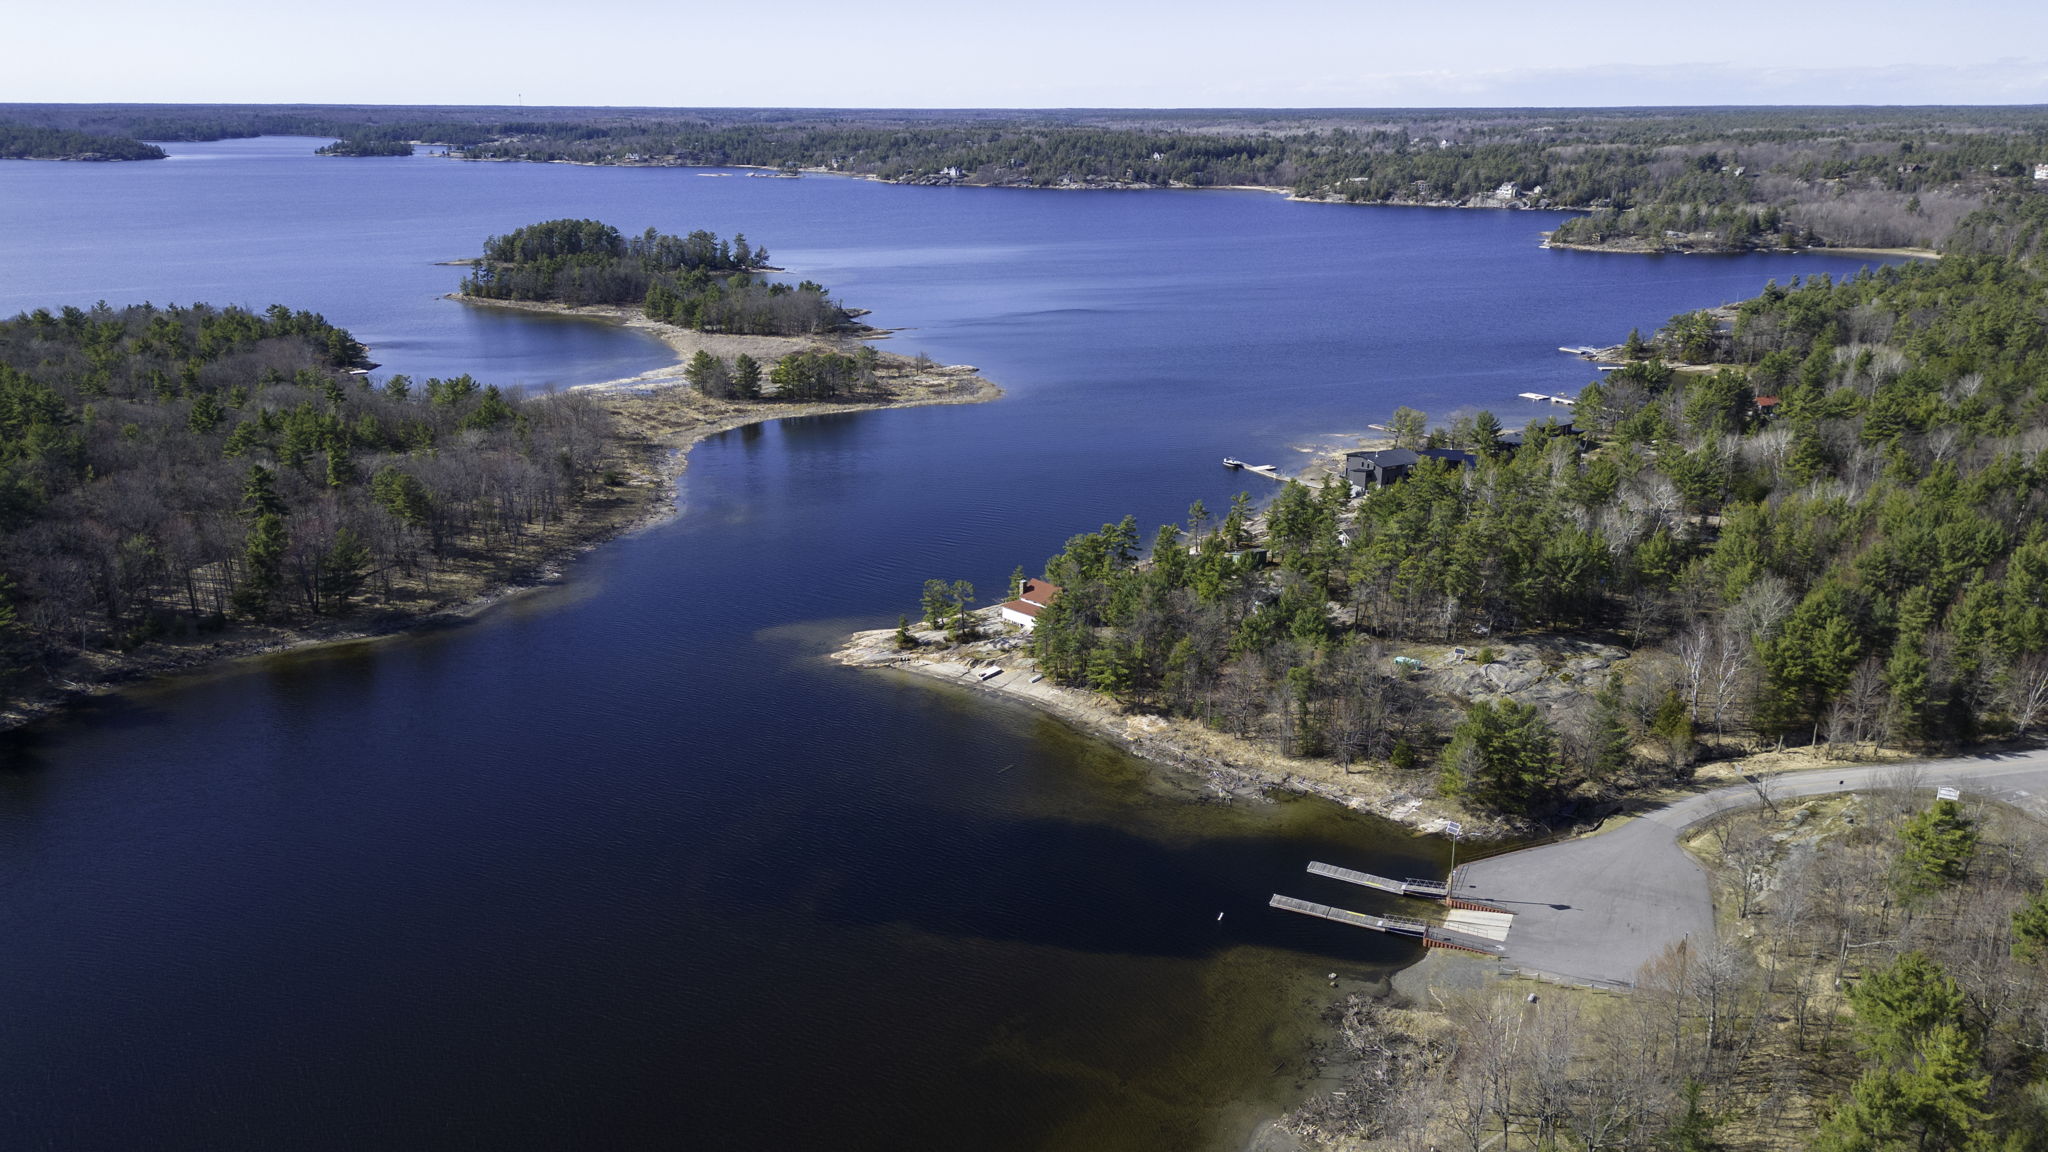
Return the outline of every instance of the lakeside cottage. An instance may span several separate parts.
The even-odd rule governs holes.
[[[1353,451],[1345,454],[1344,476],[1356,495],[1375,488],[1385,487],[1405,479],[1424,460],[1435,460],[1453,468],[1475,468],[1479,459],[1474,453],[1462,450],[1435,448],[1415,450],[1395,448],[1389,449]],[[1554,435],[1577,439],[1581,434],[1571,422],[1553,422],[1533,428],[1500,433],[1495,441],[1503,451],[1512,453],[1522,447],[1531,431],[1547,429]]]
[[[998,616],[1006,622],[1014,624],[1028,632],[1034,627],[1037,616],[1062,592],[1061,588],[1041,579],[1026,579],[1023,583],[1018,598],[1003,603],[998,606]]]
[[[1386,486],[1405,478],[1413,469],[1420,457],[1412,450],[1395,448],[1382,450],[1347,452],[1345,458],[1345,477],[1354,489],[1367,489]]]
[[[1477,458],[1473,453],[1450,449],[1431,449],[1413,450],[1396,448],[1371,451],[1346,452],[1345,477],[1354,488],[1361,490],[1390,485],[1406,478],[1422,460],[1433,459],[1455,468],[1476,466]]]

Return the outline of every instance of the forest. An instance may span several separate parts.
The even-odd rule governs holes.
[[[1685,776],[1708,740],[1941,750],[2039,730],[2048,712],[2048,279],[2011,258],[1961,257],[1775,285],[1728,313],[1681,314],[1650,338],[1631,336],[1633,359],[1580,393],[1572,435],[1538,425],[1512,450],[1483,411],[1441,426],[1405,409],[1392,425],[1408,444],[1459,447],[1477,455],[1472,469],[1425,461],[1408,479],[1354,500],[1346,483],[1290,484],[1259,516],[1242,500],[1217,521],[1200,505],[1144,542],[1131,519],[1074,537],[1043,569],[1066,592],[1040,616],[1030,644],[1043,672],[1062,683],[1092,687],[1125,703],[1273,741],[1291,755],[1383,763],[1432,773],[1440,789],[1476,812],[1524,818]],[[1497,646],[1552,636],[1599,638],[1647,656],[1565,708],[1482,698],[1447,720],[1396,657],[1416,645],[1471,645],[1484,666]]]
[[[114,161],[164,159],[167,155],[161,148],[130,138],[35,126],[0,120],[0,159],[48,159],[94,161]]]
[[[411,142],[403,140],[386,140],[361,137],[349,137],[315,149],[317,155],[344,157],[410,157],[415,153]]]
[[[607,429],[604,415],[575,397],[529,401],[466,377],[414,381],[400,374],[373,383],[358,341],[320,316],[275,305],[262,311],[207,307],[102,306],[39,310],[0,323],[0,662],[15,687],[49,673],[81,650],[125,650],[155,637],[201,635],[244,620],[287,624],[337,616],[415,595],[455,562],[495,556],[565,513],[604,479],[597,466]]]
[[[1998,194],[2033,190],[2033,165],[2048,161],[2048,113],[2029,108],[1888,108],[1122,111],[470,108],[0,105],[0,116],[46,128],[178,141],[269,134],[327,135],[367,142],[435,141],[459,157],[608,164],[747,165],[842,172],[904,182],[1026,186],[1275,187],[1305,198],[1346,202],[1577,209],[1589,214],[1563,224],[1553,242],[1637,250],[1723,250],[1779,246],[1945,246],[1960,220]]]
[[[751,245],[742,233],[729,242],[701,229],[679,238],[650,229],[631,239],[599,221],[563,219],[530,225],[486,240],[485,253],[459,287],[463,295],[477,298],[551,302],[572,306],[637,305],[652,319],[696,330],[749,335],[809,335],[842,329],[851,319],[822,286],[806,280],[794,286],[752,275],[767,266],[767,249]]]

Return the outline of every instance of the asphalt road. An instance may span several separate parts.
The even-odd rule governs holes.
[[[1517,914],[1506,943],[1508,964],[1560,977],[1599,983],[1630,984],[1639,968],[1674,942],[1692,935],[1705,939],[1714,931],[1711,895],[1705,872],[1676,842],[1681,831],[1719,812],[1758,804],[1757,791],[1747,784],[1703,793],[1650,812],[1595,836],[1505,854],[1461,867],[1455,895],[1494,903]],[[1772,800],[1872,789],[1895,782],[1903,766],[1918,770],[1918,785],[1929,792],[1944,785],[2048,815],[2048,750],[1902,764],[1807,770],[1768,778]]]

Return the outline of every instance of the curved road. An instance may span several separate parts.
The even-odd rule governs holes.
[[[1462,866],[1455,880],[1454,895],[1494,903],[1516,914],[1505,948],[1508,963],[1549,975],[1596,983],[1631,984],[1639,968],[1674,942],[1689,936],[1709,937],[1714,931],[1712,900],[1705,870],[1676,843],[1681,831],[1717,813],[1758,804],[1757,790],[1746,784],[1724,787],[1654,810],[1598,835],[1514,852]],[[1883,787],[1903,770],[1918,770],[1918,787],[1928,791],[1944,785],[2048,815],[2048,749],[1937,761],[1806,770],[1767,778],[1773,801]]]

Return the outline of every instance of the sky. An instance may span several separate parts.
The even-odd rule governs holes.
[[[1569,0],[1556,4],[1470,0],[1044,1],[998,5],[962,0],[588,0],[578,5],[521,0],[361,0],[345,5],[209,0],[77,0],[67,5],[23,0],[6,17],[13,48],[0,79],[0,102],[506,104],[695,107],[1449,107],[1755,104],[2048,104],[2048,5],[2035,0],[1728,0],[1710,5],[1651,0]]]

